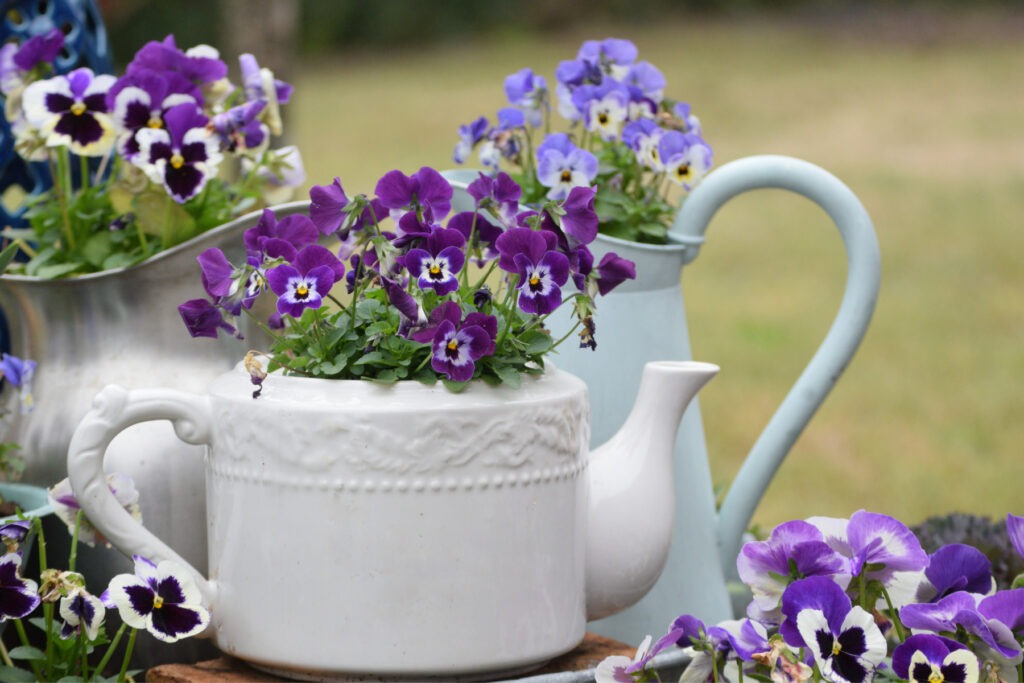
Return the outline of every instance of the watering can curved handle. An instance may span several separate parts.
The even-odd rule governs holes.
[[[718,537],[725,576],[735,575],[735,559],[740,549],[742,537],[769,483],[794,443],[836,382],[861,342],[875,307],[880,281],[880,259],[878,243],[870,218],[861,203],[849,188],[834,176],[816,165],[792,157],[767,155],[744,158],[727,164],[710,173],[692,192],[676,217],[671,233],[689,247],[685,259],[689,263],[696,255],[709,222],[720,207],[732,198],[749,190],[768,188],[785,189],[804,196],[823,208],[839,229],[845,246],[848,270],[845,290],[838,313],[824,340],[758,438],[737,474],[725,497],[719,514]]]
[[[154,420],[170,420],[178,437],[189,444],[204,444],[210,441],[212,413],[208,399],[203,396],[170,389],[128,390],[116,385],[108,385],[95,397],[92,407],[76,428],[69,445],[67,464],[70,483],[80,506],[88,518],[118,550],[126,554],[139,554],[154,562],[172,560],[181,565],[192,575],[207,606],[212,604],[215,587],[203,574],[130,515],[117,500],[108,485],[103,465],[105,453],[112,440],[123,430],[137,423]]]

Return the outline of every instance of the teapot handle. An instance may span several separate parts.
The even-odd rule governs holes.
[[[207,398],[186,392],[164,389],[127,390],[119,386],[109,384],[95,397],[92,407],[76,428],[70,442],[67,462],[70,484],[82,510],[93,525],[120,551],[127,555],[138,554],[154,562],[171,560],[185,567],[194,578],[206,605],[212,604],[213,587],[203,574],[130,515],[118,502],[108,486],[103,464],[105,452],[113,439],[122,431],[137,423],[155,420],[170,420],[177,436],[185,442],[198,445],[209,442],[211,409]]]
[[[766,155],[744,158],[726,164],[709,174],[688,196],[675,220],[671,233],[687,246],[686,263],[696,256],[710,220],[721,206],[734,197],[749,190],[768,188],[785,189],[806,197],[823,208],[833,221],[841,234],[846,249],[848,270],[845,290],[838,313],[824,340],[758,438],[730,486],[719,513],[718,535],[725,576],[735,575],[735,560],[742,544],[742,537],[769,483],[794,443],[836,382],[861,342],[875,307],[880,281],[880,259],[878,243],[871,220],[863,206],[850,189],[834,176],[816,165],[792,157]]]

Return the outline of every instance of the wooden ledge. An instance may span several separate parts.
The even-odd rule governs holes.
[[[217,659],[191,664],[166,664],[149,669],[145,676],[146,683],[262,683],[282,680],[252,668],[238,659],[223,656]],[[636,647],[592,633],[587,633],[583,642],[573,651],[553,660],[543,667],[529,673],[529,676],[571,671],[583,671],[593,668],[605,658],[612,655],[634,656]]]

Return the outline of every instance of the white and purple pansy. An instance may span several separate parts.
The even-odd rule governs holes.
[[[665,131],[652,119],[645,118],[628,122],[623,128],[622,135],[622,141],[634,150],[637,160],[646,167],[657,173],[664,170],[659,151],[659,144],[661,136]]]
[[[87,592],[84,588],[78,587],[60,599],[59,613],[64,622],[60,632],[61,638],[66,639],[74,637],[83,631],[87,639],[91,641],[96,639],[100,628],[105,618],[106,608],[100,599]]]
[[[222,158],[217,137],[207,129],[208,120],[193,104],[183,103],[170,108],[163,117],[167,128],[145,128],[138,131],[135,136],[139,144],[139,153],[132,158],[133,163],[143,169],[153,182],[163,185],[173,199],[181,204],[198,194],[216,173]]]
[[[107,93],[117,80],[111,75],[95,75],[90,68],[82,67],[67,74],[32,83],[24,89],[22,107],[28,124],[39,131],[48,146],[67,146],[72,152],[81,156],[102,156],[110,150],[114,143],[116,135],[116,127],[110,114],[107,102]]]
[[[15,520],[15,521],[0,525],[0,542],[2,542],[7,552],[16,552],[22,542],[28,534],[30,527],[30,522],[27,520]]]
[[[712,163],[712,150],[698,135],[676,131],[667,131],[661,135],[658,141],[658,157],[668,178],[685,189],[690,190],[705,176]]]
[[[652,638],[648,635],[640,644],[633,658],[623,655],[613,655],[602,660],[594,670],[594,677],[595,683],[633,683],[638,680],[636,672],[642,670],[653,655],[649,655]]]
[[[38,594],[38,585],[35,581],[21,577],[21,567],[22,557],[19,553],[9,552],[0,557],[0,623],[9,619],[19,619],[28,615],[40,604],[41,600]]]
[[[522,196],[522,188],[507,173],[500,171],[494,177],[481,173],[467,188],[467,192],[474,198],[477,209],[483,209],[498,206],[498,216],[505,227],[512,227],[516,225],[515,218],[519,211],[519,202]],[[477,229],[478,233],[483,227],[478,225]]]
[[[562,302],[561,288],[567,282],[569,275],[569,261],[565,255],[557,251],[557,235],[547,230],[534,231],[528,228],[512,228],[497,238],[496,245],[500,255],[499,267],[520,277],[517,286],[519,292],[518,305],[524,312],[545,315],[555,310]]]
[[[605,141],[618,140],[623,123],[628,119],[630,98],[628,89],[621,83],[612,79],[606,79],[599,85],[584,85],[574,91],[573,102],[580,111],[587,130],[598,134]]]
[[[164,113],[176,105],[190,103],[194,106],[199,106],[192,95],[179,91],[175,85],[187,88],[188,84],[182,77],[172,74],[168,76],[148,70],[142,70],[133,75],[122,77],[113,90],[113,117],[121,132],[118,142],[118,148],[124,157],[130,159],[139,152],[139,145],[135,134],[140,130],[148,128],[165,128]]]
[[[331,287],[344,277],[344,265],[329,249],[313,243],[302,248],[290,264],[286,263],[268,270],[266,276],[268,286],[278,296],[277,307],[278,312],[297,318],[302,316],[303,310],[320,308]]]
[[[890,516],[861,510],[853,514],[848,521],[825,518],[810,518],[806,521],[821,529],[827,543],[850,560],[852,575],[856,577],[863,572],[868,580],[877,580],[887,586],[897,572],[920,572],[928,565],[928,557],[917,537],[900,521]]]
[[[796,520],[775,526],[767,540],[746,543],[742,548],[737,559],[737,571],[741,580],[751,588],[753,599],[748,610],[748,615],[776,623],[780,617],[779,607],[782,595],[788,585],[795,580],[812,576],[830,577],[843,589],[850,583],[849,562],[826,543],[820,530],[807,522]]]
[[[876,624],[872,615],[859,606],[852,606],[850,599],[839,585],[829,577],[815,576],[796,581],[788,586],[782,596],[782,612],[785,617],[780,626],[780,632],[791,647],[807,647],[823,676],[834,683],[859,683],[872,680],[876,669],[887,654],[886,640]]]
[[[962,644],[954,640],[931,634],[916,634],[909,637],[895,648],[892,655],[892,671],[902,679],[916,683],[975,683],[979,680],[980,666],[977,656]]]
[[[220,80],[227,76],[227,66],[219,57],[218,50],[207,45],[199,45],[184,51],[178,48],[173,35],[167,35],[163,41],[151,41],[138,50],[133,59],[126,68],[126,75],[133,75],[142,70],[148,70],[183,79],[188,85],[188,91],[197,101],[202,102],[202,92],[200,86]]]
[[[424,248],[412,248],[404,257],[404,263],[411,276],[417,279],[418,286],[423,289],[432,289],[439,295],[443,296],[458,289],[459,284],[457,276],[465,264],[465,254],[463,250],[466,242],[465,238],[459,230],[451,228],[435,228],[426,238]]]
[[[138,555],[134,555],[135,574],[124,574],[113,577],[105,594],[108,600],[116,606],[122,619],[129,627],[146,630],[159,640],[170,643],[201,633],[209,625],[210,613],[201,603],[201,596],[192,576],[182,567],[173,561],[163,561],[157,565]]]
[[[577,187],[589,187],[598,173],[598,160],[592,153],[576,146],[566,133],[552,133],[537,147],[537,178],[541,185],[550,188],[546,196],[550,199],[561,200],[568,196],[570,189]]]

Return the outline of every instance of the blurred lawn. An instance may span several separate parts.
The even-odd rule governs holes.
[[[295,80],[298,95],[290,108],[292,140],[302,146],[311,183],[326,183],[337,174],[349,192],[371,191],[376,177],[391,168],[448,167],[458,125],[503,106],[503,76],[527,65],[551,78],[558,61],[572,57],[583,38],[629,37],[668,77],[668,94],[692,102],[720,164],[749,154],[780,153],[805,158],[837,174],[860,197],[874,220],[883,255],[883,288],[869,335],[836,389],[799,440],[762,502],[755,520],[763,526],[813,514],[846,515],[862,507],[897,515],[908,522],[953,510],[995,515],[1024,512],[1024,164],[1024,53],[1013,31],[995,30],[1000,22],[972,16],[903,40],[899,31],[916,28],[913,18],[885,36],[781,23],[676,22],[634,31],[602,27],[538,36],[521,36],[427,49],[406,45],[304,65]],[[716,481],[726,484],[826,331],[840,301],[846,266],[841,241],[822,211],[793,196],[765,191],[733,201],[713,220],[704,252],[684,273],[690,328],[697,358],[720,363],[724,372],[700,395]]]

